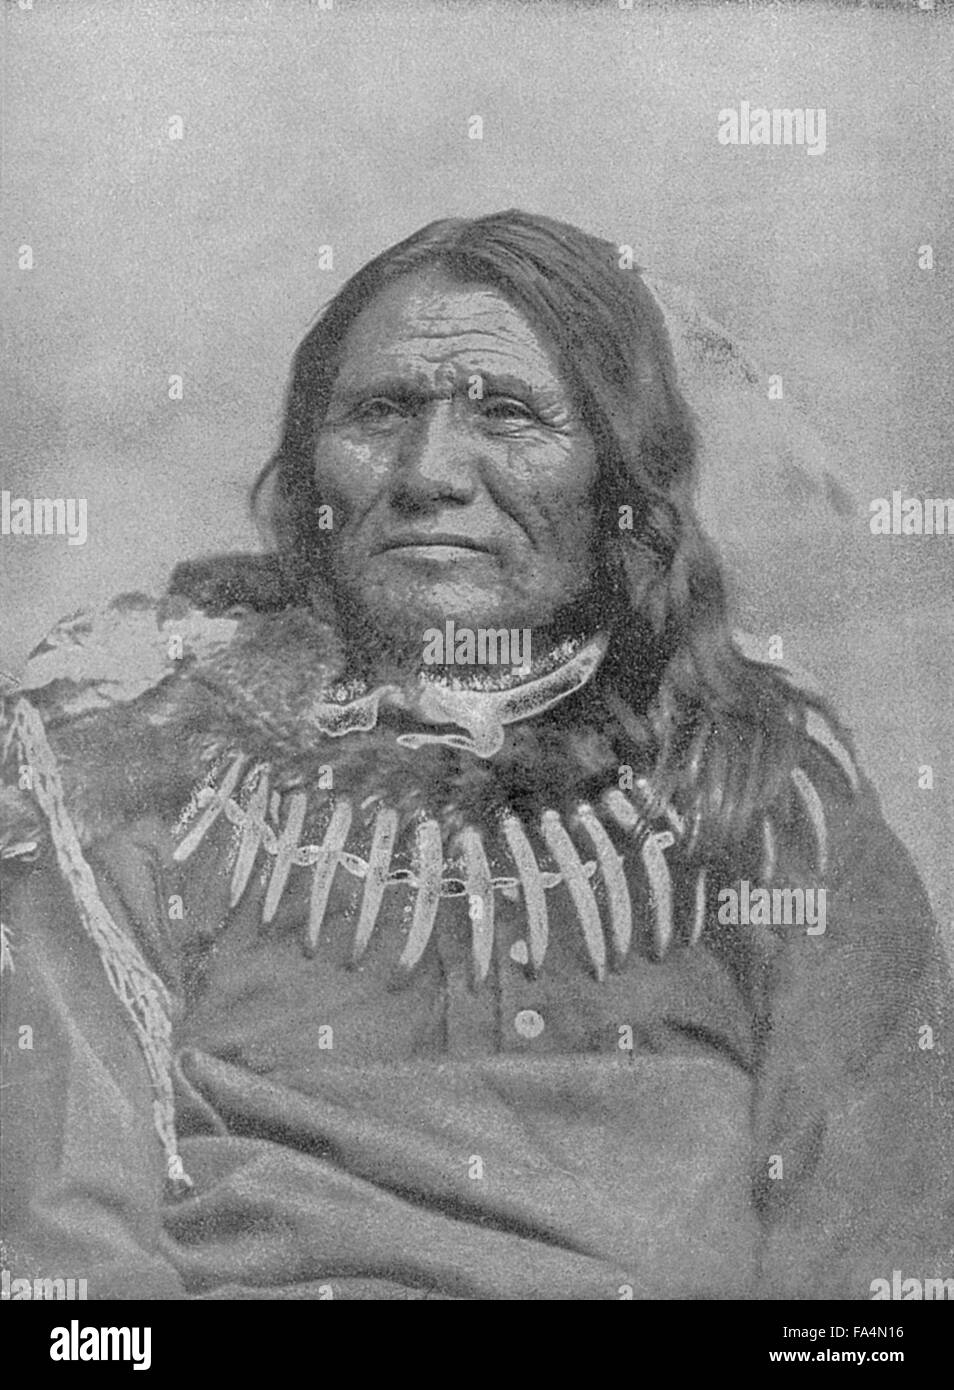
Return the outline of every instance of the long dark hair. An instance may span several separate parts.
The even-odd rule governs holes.
[[[689,843],[697,853],[722,853],[745,837],[755,814],[784,794],[803,741],[805,711],[813,707],[832,719],[822,700],[793,687],[780,671],[745,658],[732,641],[726,586],[715,551],[701,529],[693,504],[698,452],[694,419],[681,393],[663,315],[638,271],[612,244],[554,219],[513,210],[477,218],[437,220],[375,257],[346,282],[310,329],[295,353],[279,447],[256,482],[253,498],[260,502],[267,479],[275,482],[269,517],[290,597],[302,598],[320,578],[324,552],[314,465],[315,438],[336,376],[341,345],[351,322],[379,291],[410,272],[438,266],[460,281],[494,286],[557,344],[566,376],[597,446],[600,470],[595,503],[604,540],[602,601],[613,618],[614,639],[603,677],[610,683],[623,724],[650,747],[657,793],[685,811],[690,829]]]

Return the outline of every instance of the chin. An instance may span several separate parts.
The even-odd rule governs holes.
[[[363,608],[368,620],[391,640],[398,637],[403,647],[415,642],[420,647],[426,631],[437,628],[443,630],[447,622],[453,622],[457,628],[488,629],[524,627],[532,625],[511,611],[503,611],[494,604],[483,604],[472,598],[463,600],[456,595],[449,595],[444,602],[439,594],[435,594],[426,601],[417,603],[393,598],[388,602]]]
[[[340,615],[345,624],[345,637],[359,643],[367,652],[385,652],[407,660],[419,659],[427,629],[443,629],[451,619],[459,629],[531,629],[536,642],[555,621],[553,594],[521,593],[518,576],[501,575],[498,565],[492,577],[460,567],[455,574],[432,572],[410,575],[406,566],[392,563],[390,556],[371,556],[357,569],[339,570],[334,587]]]
[[[388,566],[367,575],[364,581],[353,589],[354,601],[348,606],[360,611],[383,630],[391,631],[395,626],[421,635],[424,630],[452,620],[459,625],[492,627],[524,625],[517,610],[520,606],[496,584],[484,585],[464,576],[426,576],[409,582],[407,574]]]

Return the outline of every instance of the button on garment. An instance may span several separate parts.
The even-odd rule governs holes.
[[[537,1037],[543,1032],[545,1025],[542,1017],[536,1010],[528,1009],[519,1011],[514,1020],[514,1025],[518,1033],[526,1039],[533,1039]]]

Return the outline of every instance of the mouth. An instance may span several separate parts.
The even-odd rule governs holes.
[[[423,533],[400,535],[384,543],[380,548],[380,552],[407,550],[437,554],[443,551],[458,551],[463,550],[480,553],[490,553],[491,547],[478,541],[471,537],[452,533]]]

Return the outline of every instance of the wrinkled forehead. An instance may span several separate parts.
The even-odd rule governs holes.
[[[531,322],[526,312],[493,285],[459,280],[440,268],[406,274],[378,292],[351,324],[342,343],[334,388],[335,393],[380,380],[403,379],[412,384],[449,392],[465,387],[473,375],[520,379],[533,389],[570,395],[555,344]]]

